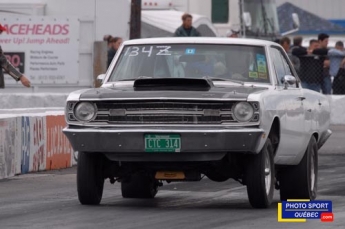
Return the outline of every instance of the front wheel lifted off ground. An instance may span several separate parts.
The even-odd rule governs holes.
[[[102,158],[98,155],[93,154],[89,154],[82,152],[78,152],[77,179],[77,183],[78,197],[81,204],[86,205],[96,205],[100,204],[102,198],[104,185],[104,178],[102,172]]]
[[[246,174],[246,178],[247,192],[250,204],[255,208],[267,208],[271,205],[273,197],[274,191],[275,170],[274,169],[274,159],[273,148],[270,139],[267,139],[266,143],[260,153],[256,155],[250,155],[249,160],[247,164]]]
[[[317,192],[318,168],[318,150],[317,141],[313,135],[310,140],[306,151],[304,156],[299,164],[282,169],[279,173],[280,197],[282,201],[286,201],[288,199],[304,199],[313,200],[316,198]]]

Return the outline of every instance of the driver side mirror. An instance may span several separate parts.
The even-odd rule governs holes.
[[[287,75],[282,78],[282,82],[285,86],[285,89],[287,89],[289,85],[290,86],[293,85],[297,83],[297,79],[293,76],[289,75]]]
[[[248,27],[249,31],[252,25],[252,21],[251,14],[248,12],[243,12],[243,15],[242,16],[244,24],[246,27],[247,29]]]
[[[102,74],[97,76],[97,80],[99,83],[103,83],[103,82],[105,78],[105,74]]]

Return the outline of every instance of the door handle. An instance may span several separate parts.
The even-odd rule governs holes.
[[[301,96],[297,98],[299,99],[297,100],[301,100],[302,101],[306,99],[305,97]]]

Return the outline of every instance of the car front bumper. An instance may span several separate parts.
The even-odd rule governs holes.
[[[114,128],[66,127],[63,131],[69,140],[74,150],[81,152],[104,153],[110,160],[119,161],[206,161],[219,160],[229,152],[248,153],[258,153],[260,142],[265,137],[264,130],[257,128],[187,128],[152,128]],[[181,137],[181,150],[177,153],[149,153],[145,152],[145,143],[144,134],[179,134]]]

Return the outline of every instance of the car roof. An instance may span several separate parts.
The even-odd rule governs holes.
[[[277,43],[265,40],[256,39],[238,38],[234,38],[214,37],[162,37],[158,38],[151,38],[135,39],[126,41],[122,44],[127,45],[133,45],[156,44],[184,44],[188,43],[209,44],[230,44],[247,45],[266,46],[273,45],[277,45]]]

